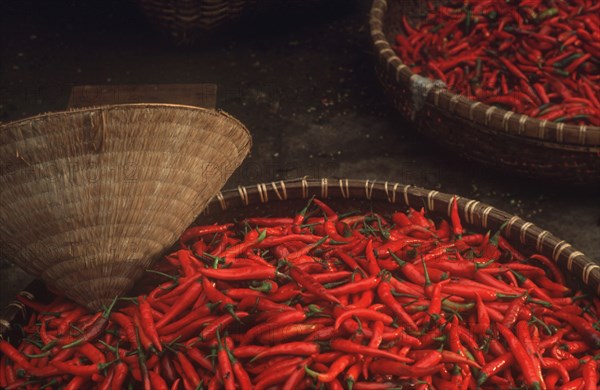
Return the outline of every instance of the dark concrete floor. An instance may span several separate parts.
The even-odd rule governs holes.
[[[374,76],[367,19],[369,0],[359,0],[346,6],[300,15],[252,20],[221,34],[205,37],[192,46],[178,47],[148,24],[133,3],[121,0],[69,1],[4,0],[0,4],[1,31],[0,74],[0,120],[4,122],[42,112],[65,109],[71,86],[85,84],[185,83],[209,82],[219,84],[218,106],[241,120],[252,131],[254,146],[250,156],[225,187],[304,176],[319,177],[345,177],[396,181],[475,198],[531,221],[574,245],[591,257],[600,261],[600,194],[597,190],[565,188],[555,183],[543,183],[494,172],[456,158],[451,151],[441,150],[415,132],[387,104]],[[1,306],[30,279],[3,259],[0,263],[0,302]]]

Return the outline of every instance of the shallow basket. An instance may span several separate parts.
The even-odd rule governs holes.
[[[99,309],[130,289],[153,261],[169,248],[224,184],[249,151],[251,140],[249,133],[241,123],[226,114],[196,107],[165,104],[130,104],[98,107],[46,114],[6,124],[0,127],[0,249],[2,256],[36,277],[43,279],[49,287],[92,309]]]
[[[281,10],[287,10],[291,7],[300,8],[313,7],[323,2],[323,0],[288,0],[284,1],[278,0],[136,0],[147,18],[157,27],[169,33],[175,41],[183,43],[192,42],[199,32],[210,30],[236,20],[243,16]],[[328,0],[337,2],[341,4],[343,0]]]
[[[295,180],[258,184],[220,192],[210,201],[202,215],[196,220],[197,224],[223,223],[255,216],[289,216],[302,209],[313,195],[323,199],[337,211],[341,213],[359,209],[364,211],[371,210],[385,215],[394,211],[405,211],[408,207],[419,208],[423,207],[433,216],[448,217],[450,213],[450,205],[453,195],[397,183],[342,179],[299,179]],[[495,231],[505,224],[502,233],[510,242],[525,253],[538,252],[553,260],[569,275],[570,283],[580,285],[590,293],[600,295],[600,265],[562,240],[524,220],[477,201],[459,197],[458,202],[460,214],[465,226],[473,230],[483,232],[490,230]],[[0,317],[0,334],[6,330],[11,321],[24,322],[25,309],[19,302],[13,302]],[[44,294],[39,285],[29,287],[28,291],[21,294]]]
[[[225,21],[237,19],[243,14],[248,2],[247,0],[137,0],[137,2],[149,20],[155,25],[161,29],[167,31],[175,39],[179,41],[186,41],[190,40],[198,30],[207,30],[215,27],[221,24]]]
[[[374,0],[370,14],[370,29],[376,57],[376,73],[388,97],[403,116],[413,121],[419,131],[435,141],[453,150],[468,159],[509,172],[529,177],[537,177],[550,180],[557,179],[566,183],[600,185],[600,126],[582,126],[538,120],[531,117],[484,104],[450,92],[413,73],[391,47],[396,35],[403,34],[402,16],[406,15],[409,20],[417,20],[426,2],[415,0]]]

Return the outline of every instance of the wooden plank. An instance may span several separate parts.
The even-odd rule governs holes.
[[[90,85],[74,86],[71,90],[70,97],[68,103],[68,108],[76,108],[115,104],[138,103],[169,103],[195,106],[212,109],[216,109],[217,93],[217,88],[216,84],[203,83],[204,84],[154,84],[132,85]]]

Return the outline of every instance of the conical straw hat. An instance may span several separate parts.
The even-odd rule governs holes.
[[[13,262],[34,276],[42,278],[51,288],[92,309],[100,309],[115,297],[128,291],[154,260],[168,248],[203,209],[212,196],[220,189],[246,156],[251,146],[251,138],[246,128],[239,122],[226,114],[194,107],[159,104],[131,104],[99,107],[40,115],[0,126],[0,248],[2,257]]]

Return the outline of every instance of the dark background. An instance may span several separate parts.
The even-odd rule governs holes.
[[[600,260],[600,191],[512,177],[459,159],[452,151],[441,150],[431,141],[418,134],[396,114],[384,98],[373,71],[374,59],[367,22],[370,2],[366,0],[343,1],[313,9],[253,17],[235,25],[203,36],[192,46],[176,46],[169,37],[152,27],[132,0],[82,1],[2,0],[0,4],[0,121],[4,122],[39,113],[65,109],[72,85],[88,84],[189,83],[216,83],[219,89],[218,107],[240,119],[252,132],[254,145],[250,156],[225,187],[307,176],[314,177],[374,179],[406,183],[477,199],[528,220],[566,240],[592,258]],[[3,258],[0,262],[0,304],[4,303],[30,279]]]

